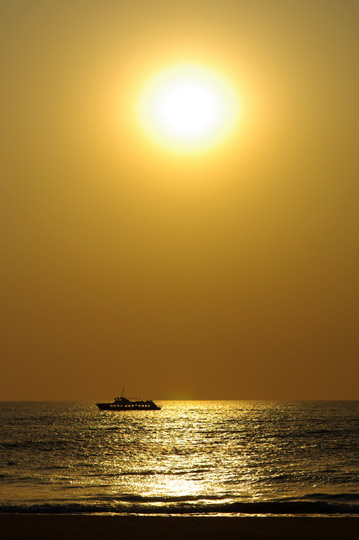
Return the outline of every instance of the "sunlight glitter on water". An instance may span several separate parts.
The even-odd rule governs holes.
[[[141,411],[117,413],[100,413],[93,404],[80,403],[66,404],[3,404],[0,410],[2,418],[0,443],[3,511],[13,508],[53,508],[57,511],[155,513],[167,512],[262,513],[269,514],[319,511],[323,513],[355,511],[358,506],[358,475],[359,407],[357,402],[329,403],[201,402],[163,402],[161,412]]]

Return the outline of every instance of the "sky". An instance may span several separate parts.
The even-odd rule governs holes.
[[[359,399],[358,324],[358,129],[359,123],[358,4],[357,0],[190,0],[70,0],[2,0],[0,7],[1,46],[0,129],[0,218],[1,222],[0,301],[1,400],[110,400],[126,386],[126,395],[157,399]],[[201,152],[179,153],[154,140],[139,125],[137,110],[138,97],[154,74],[182,63],[190,63],[220,72],[236,94],[240,111],[234,130],[218,144]]]

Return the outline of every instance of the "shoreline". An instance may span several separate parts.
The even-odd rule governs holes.
[[[226,538],[248,540],[334,540],[339,538],[343,540],[354,540],[358,531],[359,517],[301,517],[277,516],[249,517],[227,516],[139,516],[55,514],[0,514],[0,529],[2,537],[8,540],[59,540],[76,538],[76,540],[97,540],[108,537],[118,539],[145,540],[181,540],[185,538],[189,540],[218,540]]]

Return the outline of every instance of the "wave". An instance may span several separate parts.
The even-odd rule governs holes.
[[[17,504],[0,504],[0,513],[39,514],[109,514],[126,514],[167,515],[211,515],[239,515],[304,515],[309,516],[320,515],[324,516],[343,515],[359,515],[359,503],[338,502],[316,501],[284,501],[242,502],[212,502],[208,499],[202,500],[193,498],[184,500],[179,499],[165,500],[127,496],[122,500],[92,503],[75,503]]]
[[[326,493],[317,493],[309,494],[301,496],[288,498],[286,499],[281,499],[284,501],[300,501],[305,500],[309,501],[314,500],[323,501],[341,501],[357,503],[359,504],[359,493],[354,493],[346,492],[344,493],[334,493],[330,494]]]

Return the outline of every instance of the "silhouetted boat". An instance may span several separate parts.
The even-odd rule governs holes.
[[[103,411],[119,411],[142,410],[160,410],[161,408],[151,400],[143,400],[131,399],[123,397],[123,390],[120,397],[116,397],[113,402],[103,403],[98,403],[96,404],[99,409]]]

